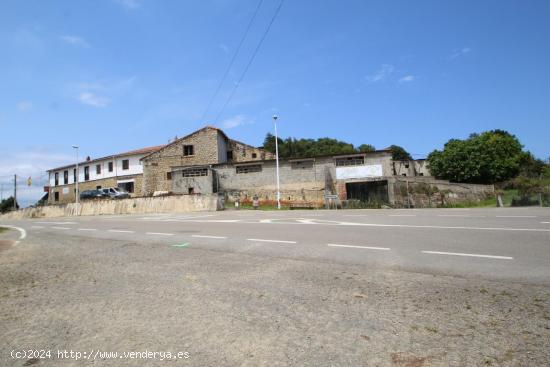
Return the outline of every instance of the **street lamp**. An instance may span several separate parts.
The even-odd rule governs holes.
[[[277,191],[277,205],[278,209],[281,209],[280,196],[280,188],[279,163],[278,142],[277,125],[276,120],[277,122],[278,117],[277,115],[273,115],[274,126],[275,132],[275,138],[276,158],[276,171]]]
[[[79,146],[73,145],[72,144],[72,148],[76,150],[76,176],[72,178],[75,180],[76,190],[75,189],[76,202],[76,209],[78,213],[79,199],[79,182],[78,184],[79,178],[79,164],[78,166],[79,160]]]

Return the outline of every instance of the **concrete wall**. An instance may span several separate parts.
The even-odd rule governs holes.
[[[214,211],[220,208],[220,203],[217,195],[176,195],[172,196],[137,198],[118,200],[98,200],[81,202],[77,211],[77,205],[73,203],[61,205],[51,205],[34,208],[28,208],[5,214],[0,217],[2,219],[13,219],[55,217],[82,215],[103,215],[126,214],[167,213],[206,211]]]

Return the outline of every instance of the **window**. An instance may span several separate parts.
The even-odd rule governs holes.
[[[54,176],[55,178],[55,186],[58,186],[59,184],[59,173],[56,172]]]
[[[193,187],[189,187],[188,190],[188,194],[194,194],[194,188]]]
[[[108,162],[108,172],[113,172],[113,162]]]
[[[172,172],[167,172],[166,174],[166,178],[167,180],[171,180],[172,178]]]
[[[118,183],[118,187],[128,192],[129,193],[134,193],[134,182],[126,182],[124,183]]]
[[[97,175],[101,174],[101,165],[99,164],[97,165],[96,166],[96,173]]]
[[[84,169],[84,180],[87,181],[89,180],[89,166],[85,166]]]
[[[227,151],[227,160],[229,161],[233,160],[233,152],[231,151]]]
[[[57,201],[55,202],[59,201],[59,192],[54,192],[54,201]]]
[[[257,153],[252,153],[252,158],[255,159],[257,158]]]
[[[409,163],[408,162],[404,164],[405,168],[409,168]]]
[[[243,148],[242,155],[244,157],[246,157],[246,150],[247,149]]]
[[[184,145],[183,148],[183,155],[186,156],[193,156],[194,154],[194,146],[192,145]]]
[[[77,181],[77,173],[76,169],[77,168],[73,169],[73,182],[76,183]]]
[[[419,176],[424,176],[424,173],[420,172],[422,173],[419,173]]]
[[[182,171],[182,177],[191,177],[208,176],[208,169],[206,168],[189,168],[191,169],[186,169]]]
[[[337,167],[342,166],[350,166],[363,165],[364,163],[364,157],[362,156],[354,156],[356,157],[337,158],[336,161],[336,165]]]
[[[128,170],[129,168],[129,161],[127,158],[126,160],[122,160],[122,169],[124,170]]]
[[[303,161],[295,161],[291,162],[291,169],[295,170],[302,169],[312,169],[313,167],[313,161],[311,160],[307,160]]]
[[[262,165],[258,165],[260,164],[256,165],[238,166],[236,168],[236,173],[239,174],[245,174],[250,173],[261,172],[262,170]]]
[[[103,186],[96,186],[96,190],[100,190],[102,187]]]

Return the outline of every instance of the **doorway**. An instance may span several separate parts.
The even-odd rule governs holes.
[[[389,202],[388,191],[388,180],[382,180],[380,181],[358,182],[346,183],[346,187],[347,197],[348,200],[356,200],[367,203],[376,204],[374,203],[382,204],[386,204]]]

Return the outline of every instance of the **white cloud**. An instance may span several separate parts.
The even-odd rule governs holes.
[[[98,108],[102,108],[107,106],[110,102],[111,101],[107,98],[100,96],[99,96],[94,93],[90,92],[83,92],[79,95],[78,99],[81,103]]]
[[[387,80],[393,73],[394,71],[394,66],[389,64],[383,64],[378,71],[374,74],[366,77],[367,80],[374,83],[375,82],[379,82]]]
[[[399,82],[402,83],[411,82],[415,80],[416,78],[415,76],[411,75],[407,75],[399,79]]]
[[[91,47],[89,43],[84,39],[80,37],[71,35],[65,35],[60,37],[60,39],[67,43],[77,47],[85,48],[89,48]]]
[[[237,115],[233,117],[232,117],[221,122],[221,126],[226,129],[236,128],[236,127],[252,123],[245,115]]]
[[[127,9],[129,9],[131,10],[139,8],[141,6],[140,1],[136,0],[116,0],[116,1]]]
[[[19,101],[17,105],[18,110],[24,112],[30,110],[32,107],[32,103],[28,101]]]
[[[453,50],[453,51],[449,57],[450,59],[454,59],[458,57],[463,56],[471,52],[471,48],[467,47],[463,47],[465,48],[457,49]]]

